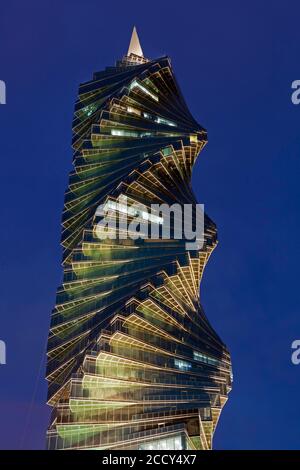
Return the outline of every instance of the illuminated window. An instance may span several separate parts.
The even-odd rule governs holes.
[[[138,88],[144,92],[144,93],[148,95],[153,99],[156,101],[159,101],[158,97],[151,92],[146,88],[135,80],[130,84],[129,89],[131,90],[137,87]]]
[[[141,111],[135,108],[129,106],[128,108],[127,106],[127,112],[135,114],[140,116],[141,115]]]
[[[174,362],[175,367],[181,370],[190,370],[192,366],[189,362],[183,361],[184,360],[175,359]]]
[[[129,131],[113,129],[112,131],[111,129],[111,135],[115,136],[130,137],[149,137],[153,135],[151,132],[141,132]]]
[[[155,223],[159,224],[163,224],[163,217],[157,216],[148,212],[141,210],[140,210],[133,205],[131,206],[110,200],[108,201],[107,201],[103,208],[105,212],[109,210],[110,209],[126,214],[130,215],[134,217],[140,217],[145,220]]]
[[[172,148],[170,147],[164,147],[166,148],[162,149],[162,152],[164,156],[170,156],[168,155],[172,154]]]
[[[206,363],[212,365],[216,366],[220,364],[220,361],[205,355],[197,351],[193,351],[193,354],[194,360]]]
[[[155,121],[158,123],[166,124],[167,125],[172,126],[176,126],[176,124],[170,121],[163,118],[158,117]]]
[[[124,131],[114,129],[112,130],[111,131],[111,135],[117,136],[132,137],[137,137],[140,135],[136,132]]]
[[[152,441],[143,443],[139,445],[139,450],[180,450],[184,449],[183,441],[183,437],[181,435],[177,435],[177,436],[161,439],[153,440]]]

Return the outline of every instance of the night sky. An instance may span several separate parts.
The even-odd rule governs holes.
[[[201,300],[210,321],[231,352],[235,384],[220,419],[214,441],[215,449],[297,449],[300,442],[300,409],[298,403],[300,368],[291,363],[291,342],[300,338],[299,304],[300,160],[300,106],[293,105],[291,99],[291,82],[300,78],[300,3],[296,1],[170,1],[39,0],[1,1],[0,16],[0,77],[7,85],[7,105],[0,105],[1,170],[0,337],[7,344],[7,365],[0,365],[0,448],[44,448],[49,411],[46,405],[46,383],[44,379],[45,346],[56,289],[61,279],[60,219],[72,156],[70,143],[73,108],[79,83],[90,80],[93,72],[113,64],[127,52],[132,28],[136,24],[145,56],[151,58],[169,55],[179,83],[192,113],[198,122],[208,130],[208,143],[194,167],[193,186],[199,202],[205,204],[206,211],[218,226],[219,243],[206,269],[201,287]]]

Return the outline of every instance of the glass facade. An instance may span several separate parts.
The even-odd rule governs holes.
[[[196,204],[190,181],[193,166],[198,155],[207,142],[207,133],[191,116],[177,83],[168,57],[150,60],[130,52],[114,66],[96,73],[92,80],[80,85],[74,112],[72,145],[74,150],[73,169],[70,174],[62,218],[63,280],[57,291],[56,305],[52,313],[47,355],[48,403],[53,409],[47,435],[49,449],[210,449],[215,428],[231,387],[231,366],[229,352],[207,320],[200,302],[199,289],[204,268],[217,242],[216,226],[206,214],[204,244],[200,250],[186,250],[184,239],[114,239],[99,239],[96,235],[96,225],[101,218],[96,209],[101,203],[123,215],[122,198],[127,197],[129,201],[144,204]],[[163,225],[164,221],[158,217],[150,219],[141,211],[140,218]],[[137,215],[126,211],[129,218]]]

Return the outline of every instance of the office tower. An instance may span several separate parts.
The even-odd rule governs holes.
[[[204,220],[204,243],[200,249],[187,249],[185,238],[176,238],[171,230],[169,238],[162,238],[161,231],[166,221],[159,215],[149,215],[152,204],[197,206],[191,186],[191,174],[196,158],[207,142],[207,132],[191,116],[177,83],[168,57],[151,60],[144,58],[135,27],[127,55],[114,66],[94,74],[92,81],[80,85],[73,119],[73,165],[66,194],[62,223],[63,279],[52,315],[48,346],[47,378],[49,382],[48,402],[53,408],[48,434],[48,449],[210,449],[215,428],[231,387],[231,365],[228,351],[207,320],[199,299],[199,288],[204,268],[217,242],[216,226],[206,214]],[[156,225],[160,237],[132,238],[124,235],[121,223],[125,215],[128,221],[138,220]],[[118,223],[107,238],[99,236],[99,224],[103,219],[104,208],[117,216]],[[149,211],[133,208],[140,205]]]

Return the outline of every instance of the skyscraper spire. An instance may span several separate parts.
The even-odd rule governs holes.
[[[129,46],[127,55],[129,56],[131,53],[139,56],[143,57],[143,53],[135,26],[134,26]]]

